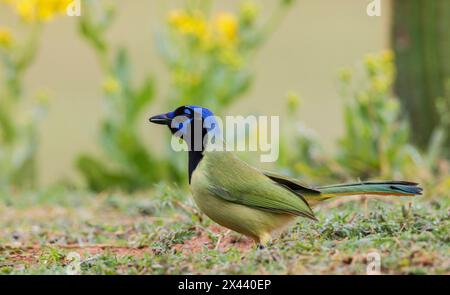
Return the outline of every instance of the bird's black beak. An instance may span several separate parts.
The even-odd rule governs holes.
[[[170,126],[172,120],[166,115],[168,114],[161,114],[159,115],[153,116],[149,118],[149,121],[152,123],[163,125],[167,125]]]

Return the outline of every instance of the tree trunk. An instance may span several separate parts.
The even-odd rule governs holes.
[[[439,118],[436,108],[436,100],[440,97],[445,97],[445,85],[450,79],[450,0],[393,0],[393,20],[392,42],[396,56],[397,78],[395,85],[395,90],[411,122],[413,140],[421,147],[426,146],[434,129],[439,123]]]

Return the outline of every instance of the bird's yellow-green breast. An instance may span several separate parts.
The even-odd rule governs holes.
[[[261,243],[265,243],[271,239],[272,235],[284,229],[297,215],[314,216],[310,208],[299,196],[274,182],[258,170],[248,165],[229,152],[215,152],[204,152],[203,158],[193,173],[191,180],[191,190],[197,206],[209,217],[214,221],[228,228],[251,237]]]

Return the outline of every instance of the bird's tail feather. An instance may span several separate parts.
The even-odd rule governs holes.
[[[396,196],[413,196],[422,194],[422,189],[417,183],[402,181],[389,181],[387,182],[365,182],[350,184],[341,184],[321,187],[317,188],[321,193],[321,199],[326,199],[334,197],[342,196],[363,195],[373,195]]]

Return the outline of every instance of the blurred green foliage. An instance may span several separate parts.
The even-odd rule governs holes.
[[[403,118],[403,113],[398,100],[392,94],[393,81],[395,77],[394,57],[389,50],[378,54],[370,54],[366,57],[362,66],[362,75],[358,70],[346,68],[341,70],[339,75],[342,95],[345,99],[344,108],[344,134],[338,141],[338,148],[337,153],[327,152],[322,145],[319,137],[296,118],[296,114],[299,107],[299,97],[294,93],[290,93],[287,97],[288,120],[293,123],[285,129],[281,139],[279,166],[287,173],[308,181],[319,183],[338,180],[345,181],[374,179],[408,179],[425,182],[431,185],[438,183],[445,183],[449,170],[443,157],[447,150],[445,145],[446,131],[449,125],[448,99],[444,98],[438,100],[438,108],[441,114],[441,123],[435,131],[430,141],[428,149],[422,152],[410,144],[410,134],[411,130],[407,122]],[[442,181],[439,175],[443,175]]]
[[[448,273],[450,165],[441,155],[450,153],[445,141],[450,125],[450,80],[445,95],[437,100],[440,125],[435,129],[427,150],[421,152],[409,144],[411,129],[403,118],[403,110],[391,92],[393,81],[396,76],[392,53],[388,52],[366,56],[361,73],[349,69],[341,70],[340,77],[344,99],[344,133],[339,142],[337,153],[330,153],[323,147],[319,136],[299,122],[296,115],[301,100],[292,92],[287,97],[288,116],[280,144],[279,168],[307,182],[324,183],[339,180],[378,178],[408,178],[422,183],[429,199],[420,198],[407,208],[399,198],[381,206],[377,200],[369,201],[364,215],[358,202],[323,204],[317,215],[321,221],[314,223],[302,220],[285,232],[277,242],[278,247],[269,247],[263,250],[251,248],[242,256],[246,241],[233,234],[222,244],[229,248],[214,249],[220,235],[210,219],[203,218],[183,189],[161,183],[146,192],[93,194],[64,186],[49,187],[44,190],[2,191],[3,186],[25,187],[34,185],[39,121],[45,113],[47,94],[38,94],[35,101],[30,102],[22,84],[25,74],[34,60],[42,23],[30,23],[25,26],[29,35],[20,42],[0,27],[0,212],[9,211],[2,220],[0,236],[0,273],[66,273],[69,252],[75,251],[69,246],[97,246],[100,254],[87,253],[88,257],[82,261],[82,272],[86,274],[111,273],[153,274],[206,273],[338,273],[343,271],[359,274],[364,273],[366,266],[366,253],[377,247],[383,255],[382,270],[389,273]],[[159,45],[171,78],[171,91],[166,98],[168,107],[183,104],[197,104],[214,109],[218,113],[244,95],[251,85],[254,75],[250,68],[251,60],[293,1],[283,0],[268,21],[261,22],[256,4],[243,2],[236,14],[225,12],[213,13],[211,1],[188,1],[184,9],[170,12],[165,30],[159,37]],[[150,74],[137,84],[132,75],[132,65],[126,48],[114,46],[106,37],[115,17],[114,9],[93,0],[84,2],[79,24],[80,33],[97,55],[103,76],[102,85],[105,110],[99,129],[99,139],[102,155],[82,154],[76,164],[91,190],[99,191],[116,189],[127,191],[146,189],[161,180],[169,181],[186,177],[184,167],[178,167],[176,157],[157,156],[145,145],[139,132],[140,115],[155,99],[155,84]],[[25,15],[31,20],[51,17],[46,10],[36,15]]]
[[[256,55],[272,32],[283,19],[294,1],[285,1],[281,0],[276,3],[276,7],[267,18],[262,18],[259,13],[260,9],[256,2],[244,1],[239,3],[237,12],[214,11],[213,7],[214,1],[186,1],[183,8],[169,11],[164,29],[158,34],[158,47],[169,72],[171,86],[167,98],[169,109],[183,105],[197,105],[212,109],[216,115],[222,114],[223,110],[245,94],[249,89],[254,78],[254,73],[250,67]],[[179,157],[168,157],[171,167],[175,167],[178,175],[186,176],[186,162],[179,162]]]
[[[342,178],[341,174],[339,173],[340,169],[332,157],[328,155],[322,144],[319,136],[313,129],[309,128],[302,122],[298,120],[297,113],[301,105],[301,99],[295,92],[289,92],[286,98],[287,101],[286,105],[288,113],[286,120],[290,124],[284,124],[283,132],[280,139],[280,151],[278,163],[280,169],[284,169],[284,172],[293,176],[297,176],[306,182],[313,183],[324,183]]]
[[[419,152],[409,143],[410,130],[406,121],[402,119],[402,110],[398,101],[392,94],[392,87],[395,76],[395,67],[393,61],[393,55],[389,50],[380,54],[371,54],[366,57],[364,63],[364,74],[361,81],[353,79],[352,70],[344,69],[341,73],[341,80],[343,88],[343,96],[345,97],[344,120],[345,135],[339,142],[339,149],[337,160],[340,164],[351,176],[365,179],[376,176],[387,179],[400,177],[404,175],[410,175],[411,169],[414,169],[416,160],[419,156]]]
[[[340,74],[342,95],[345,99],[344,114],[344,133],[338,144],[337,154],[327,152],[321,144],[320,137],[296,119],[300,99],[293,93],[288,95],[288,121],[296,123],[288,124],[281,139],[278,168],[308,181],[325,183],[329,181],[377,178],[405,178],[430,180],[434,175],[436,182],[445,183],[449,171],[448,162],[442,160],[443,155],[450,153],[445,143],[450,125],[450,80],[447,84],[447,91],[436,103],[440,123],[434,131],[427,150],[420,151],[410,144],[411,130],[404,118],[404,112],[391,92],[396,74],[393,54],[389,51],[378,54],[367,55],[361,70],[343,69]],[[182,8],[169,11],[157,42],[163,60],[166,64],[170,79],[170,89],[166,97],[167,109],[184,104],[194,104],[211,108],[218,114],[242,97],[251,86],[254,75],[251,66],[257,53],[294,2],[280,0],[267,18],[260,17],[258,4],[248,1],[241,2],[236,12],[214,11],[214,1],[185,1]],[[155,82],[149,73],[137,84],[132,74],[132,67],[127,48],[115,45],[106,37],[115,20],[114,5],[105,1],[84,0],[82,16],[78,18],[80,34],[96,55],[103,75],[101,84],[104,97],[104,113],[99,128],[99,143],[101,154],[81,154],[75,162],[90,189],[100,191],[116,189],[130,191],[145,189],[160,181],[177,181],[185,183],[186,167],[179,157],[171,155],[157,155],[145,144],[139,131],[142,113],[155,99]],[[39,94],[30,109],[22,84],[25,73],[34,60],[42,26],[46,20],[37,18],[23,25],[28,35],[17,42],[8,31],[0,27],[0,87],[0,186],[26,187],[34,184],[36,155],[38,141],[37,126],[46,109],[46,93]],[[58,9],[53,13],[61,13],[65,10]]]
[[[249,89],[254,75],[249,66],[258,51],[287,11],[293,1],[278,1],[277,7],[265,21],[259,15],[259,8],[254,2],[246,1],[240,3],[238,11],[234,13],[221,11],[216,13],[212,8],[213,1],[185,1],[185,8],[170,11],[167,17],[165,29],[158,35],[158,46],[169,71],[172,89],[168,95],[168,99],[172,107],[189,104],[194,105],[199,105],[210,108],[219,114],[222,109],[235,101]]]
[[[157,159],[149,149],[144,144],[138,130],[141,124],[138,120],[143,111],[154,98],[154,85],[152,77],[149,75],[136,87],[132,77],[131,63],[129,59],[127,49],[123,47],[115,48],[106,38],[107,31],[113,22],[115,14],[112,6],[102,6],[98,9],[99,3],[85,1],[83,14],[80,18],[80,33],[96,53],[105,79],[102,84],[104,96],[104,103],[106,111],[101,122],[99,138],[104,160],[95,155],[82,154],[77,160],[77,167],[84,177],[89,187],[94,190],[99,191],[111,189],[121,189],[129,191],[144,189],[150,186],[156,181],[162,179],[165,172],[165,162]]]
[[[33,63],[37,49],[42,25],[33,23],[24,26],[24,38],[15,38],[8,29],[1,29],[0,52],[0,173],[0,188],[11,187],[29,187],[34,186],[36,179],[36,156],[39,138],[37,133],[38,126],[47,109],[47,95],[43,92],[36,94],[34,99],[29,100],[23,86],[24,75]]]
[[[237,15],[225,12],[212,16],[211,9],[211,1],[194,2],[187,0],[185,9],[171,11],[168,16],[166,29],[159,37],[158,43],[171,75],[172,91],[168,99],[168,108],[185,104],[196,104],[210,107],[218,112],[233,102],[249,88],[252,75],[248,67],[252,56],[261,45],[291,3],[281,1],[277,10],[265,24],[257,24],[258,7],[249,1],[241,4]],[[154,97],[154,87],[150,74],[140,86],[134,88],[129,59],[126,48],[115,49],[105,36],[114,19],[114,8],[110,5],[104,5],[91,1],[84,1],[85,8],[80,20],[80,33],[96,53],[104,75],[103,89],[105,97],[106,113],[101,124],[100,133],[100,143],[105,160],[101,160],[95,155],[81,155],[78,159],[76,165],[91,189],[98,191],[114,189],[135,190],[144,189],[161,180],[179,180],[186,178],[185,165],[180,164],[178,157],[157,157],[143,143],[138,132],[138,119],[143,109],[147,107]]]

